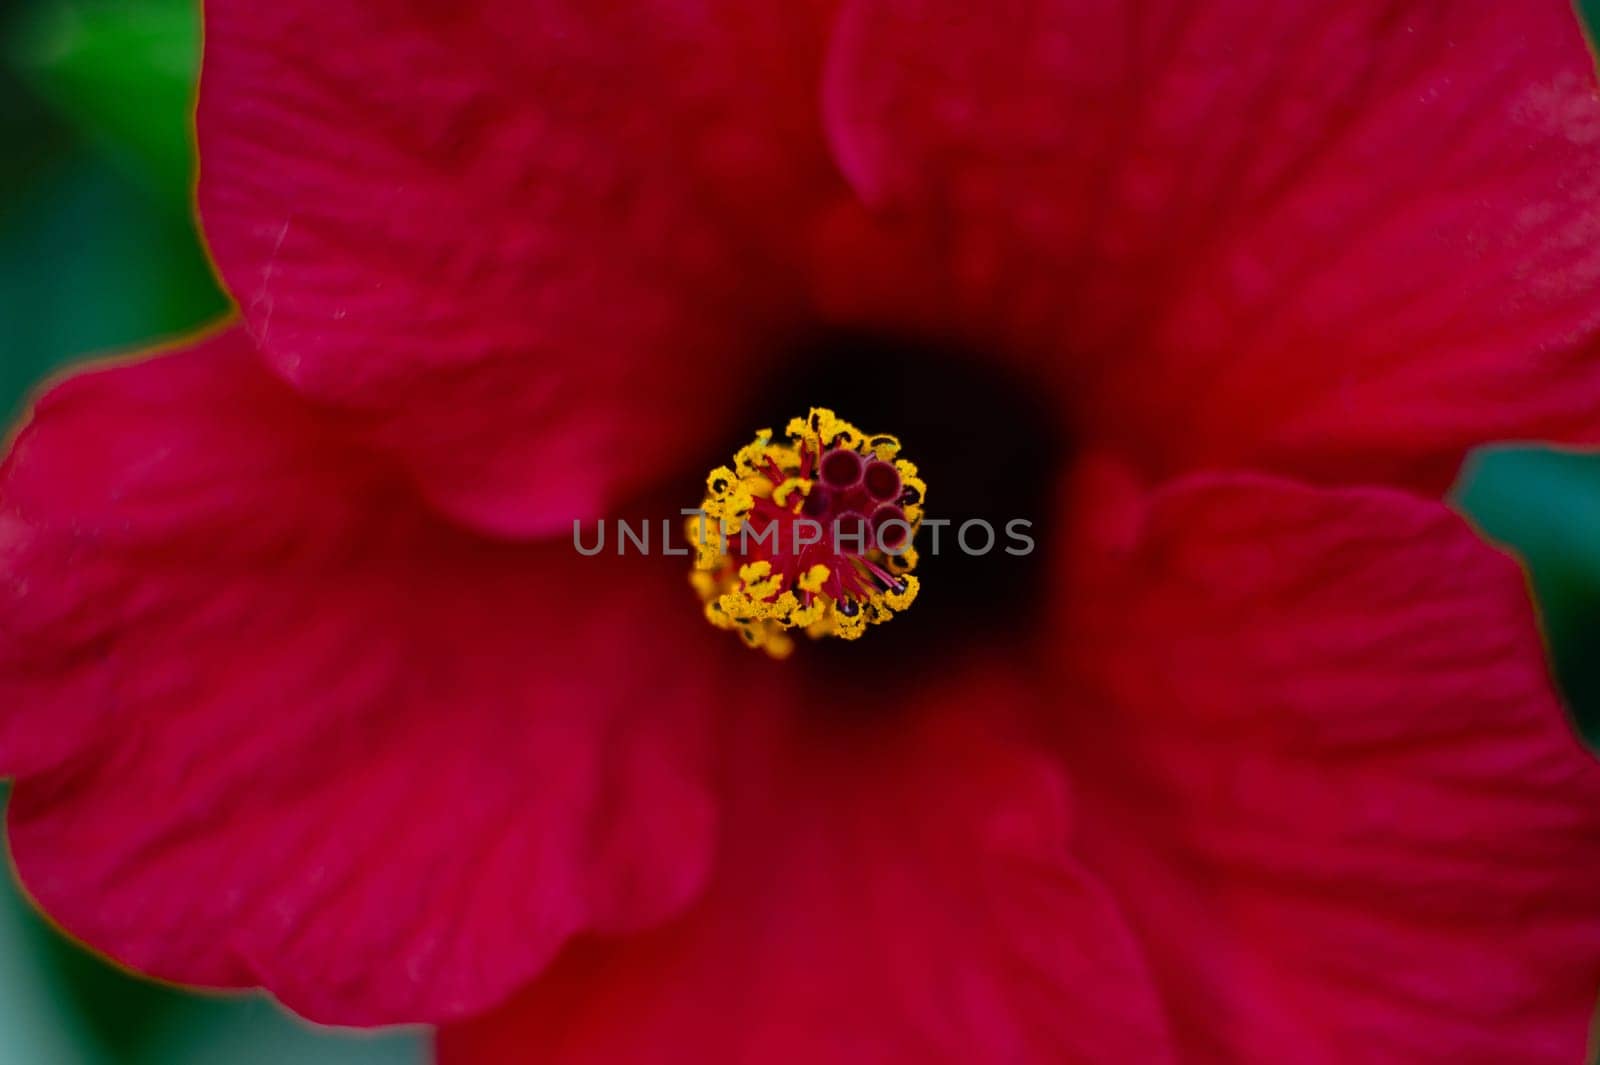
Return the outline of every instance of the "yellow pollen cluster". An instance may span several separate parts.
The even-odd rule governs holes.
[[[688,535],[695,554],[691,579],[712,625],[736,632],[746,644],[781,659],[793,651],[792,629],[816,639],[829,635],[851,640],[909,607],[919,589],[912,538],[921,521],[926,487],[913,463],[899,457],[900,441],[888,435],[868,435],[824,408],[813,408],[805,418],[791,419],[781,442],[766,428],[735,454],[732,464],[710,471],[701,512],[688,520]],[[876,478],[844,486],[823,476],[823,457],[848,470],[871,470]],[[903,543],[887,545],[876,524],[860,521],[873,506],[876,515],[904,523]],[[839,520],[854,519],[863,533],[857,540],[837,536]],[[804,524],[822,529],[821,542],[803,542],[796,530]]]

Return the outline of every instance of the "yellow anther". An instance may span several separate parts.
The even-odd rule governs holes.
[[[803,497],[810,492],[813,483],[810,479],[798,477],[788,477],[771,492],[772,501],[780,506],[787,507],[792,493],[798,490]]]
[[[820,563],[812,566],[797,581],[798,586],[804,591],[815,594],[820,592],[823,584],[828,580],[831,575],[830,567]]]
[[[894,436],[883,434],[871,437],[867,442],[867,446],[876,458],[882,461],[892,461],[899,452],[901,446],[899,440]]]
[[[903,578],[905,588],[901,591],[891,591],[884,594],[884,602],[895,612],[902,611],[909,607],[916,597],[920,587],[920,580],[914,576],[908,575]]]
[[[809,500],[805,518],[824,528],[862,502],[830,491],[812,499],[824,456],[843,450],[855,451],[862,461],[893,462],[904,489],[897,498],[878,501],[899,507],[913,532],[921,521],[926,488],[915,465],[899,457],[901,442],[891,435],[867,435],[826,408],[815,408],[787,424],[787,442],[774,442],[770,430],[762,429],[751,443],[738,450],[731,465],[717,467],[707,478],[703,515],[691,518],[685,527],[696,557],[691,582],[712,625],[737,632],[746,644],[779,659],[793,651],[790,629],[801,629],[812,637],[859,638],[869,626],[887,621],[915,601],[919,583],[909,574],[918,561],[910,546],[896,556],[874,543],[800,541],[795,531],[803,522],[795,498]]]

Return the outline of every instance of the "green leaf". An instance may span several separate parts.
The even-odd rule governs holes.
[[[1600,24],[1600,0],[1578,0],[1577,8],[1581,17],[1593,33],[1593,28]]]
[[[204,1012],[170,1025],[165,1037],[152,1039],[138,1065],[283,1065],[291,1062],[297,1065],[420,1065],[428,1059],[426,1044],[416,1031],[377,1033],[322,1028],[299,1021],[268,1000],[257,997],[220,1004],[214,1003]]]
[[[187,212],[193,168],[192,105],[200,52],[199,4],[191,0],[49,0],[21,23],[12,52],[13,66],[38,95],[52,103],[90,138],[110,147],[167,199],[169,208]]]
[[[156,208],[149,193],[93,153],[78,153],[51,167],[33,186],[19,191],[0,218],[0,323],[0,422],[9,422],[23,395],[43,376],[71,357],[124,349],[190,330],[223,314],[228,305],[217,284],[190,219]]]
[[[1600,455],[1523,447],[1487,448],[1472,458],[1458,490],[1458,501],[1488,537],[1513,549],[1526,564],[1543,619],[1556,671],[1582,730],[1591,742],[1600,742],[1600,660],[1592,652],[1593,634],[1600,623]]]
[[[56,987],[43,967],[28,935],[31,918],[21,901],[0,884],[0,1063],[39,1063],[43,1065],[91,1065],[100,1060],[98,1045],[84,1038],[85,1033],[74,1025],[69,1003],[55,993]]]

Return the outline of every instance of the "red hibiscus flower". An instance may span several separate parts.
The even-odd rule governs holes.
[[[75,375],[41,397],[0,476],[0,771],[14,776],[9,839],[23,883],[65,928],[118,960],[163,978],[216,987],[264,986],[310,1018],[338,1023],[439,1022],[444,1062],[1303,1062],[1578,1063],[1600,983],[1600,773],[1563,721],[1520,570],[1438,500],[1469,446],[1509,436],[1584,443],[1600,435],[1600,99],[1577,21],[1563,3],[1039,0],[964,10],[911,0],[824,3],[210,0],[199,118],[202,220],[241,321],[189,347]],[[1038,551],[922,558],[919,597],[858,640],[800,639],[780,662],[707,625],[681,556],[574,552],[573,520],[678,518],[737,446],[817,405],[900,440],[926,486],[929,517],[1030,520]],[[894,582],[828,585],[847,565],[773,556],[700,577],[707,604],[756,604],[784,641],[830,611],[876,610]],[[855,468],[827,474],[813,451],[775,453],[769,502],[833,488],[828,512],[859,512]]]

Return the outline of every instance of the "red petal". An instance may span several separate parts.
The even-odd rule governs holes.
[[[1600,111],[1591,58],[1570,4],[1416,0],[1142,2],[1025,0],[996,13],[916,0],[851,0],[840,23],[826,83],[830,131],[843,169],[878,215],[945,269],[947,292],[923,299],[947,328],[1006,339],[1052,375],[1089,435],[1120,444],[1158,473],[1210,465],[1263,465],[1320,479],[1390,479],[1435,490],[1449,482],[1466,447],[1511,436],[1592,441],[1600,437]]]
[[[382,446],[403,456],[435,500],[456,515],[500,533],[560,529],[704,450],[750,431],[705,415],[706,396],[725,406],[761,383],[745,362],[806,294],[777,264],[798,236],[818,189],[842,190],[822,144],[814,105],[825,17],[804,5],[557,2],[530,4],[518,0],[372,5],[283,0],[208,0],[206,59],[198,118],[202,159],[201,210],[216,260],[261,349],[276,369],[306,393],[354,411]]]
[[[991,710],[954,719],[925,700],[889,741],[864,722],[821,740],[790,735],[739,762],[740,786],[730,798],[725,860],[702,908],[687,921],[640,939],[573,950],[529,991],[499,1013],[443,1030],[439,1056],[445,1065],[524,1060],[570,1065],[761,1062],[765,1065],[967,1065],[1172,1060],[1142,961],[1114,903],[1066,850],[1069,827],[1062,780],[1054,765],[996,735],[992,723],[1004,714],[1004,675],[974,675],[955,685],[949,704]]]
[[[618,558],[579,558],[565,541],[536,546],[495,545],[437,523],[383,466],[358,455],[262,367],[240,332],[227,332],[188,351],[77,376],[47,394],[2,470],[0,507],[0,775],[18,775],[9,813],[14,856],[29,891],[70,931],[125,963],[162,977],[214,986],[262,983],[312,1019],[350,1024],[447,1018],[489,1006],[538,971],[566,938],[582,930],[636,929],[676,912],[699,891],[709,860],[714,813],[702,778],[708,654],[724,645],[682,602],[681,571],[628,569]]]
[[[1600,979],[1600,770],[1571,733],[1546,674],[1541,645],[1520,570],[1442,506],[1380,491],[1323,492],[1261,478],[1199,478],[1156,494],[1131,539],[1079,555],[1084,575],[1066,596],[1074,605],[1059,638],[1097,710],[1063,723],[1083,796],[1086,858],[1106,879],[1148,944],[1179,1034],[1193,1061],[1255,1062],[1567,1063],[1581,1061]]]

